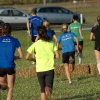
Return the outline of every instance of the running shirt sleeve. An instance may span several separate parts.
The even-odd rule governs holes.
[[[35,50],[35,47],[33,43],[27,50],[27,53],[28,51],[31,55]]]
[[[51,30],[52,34],[52,36],[56,34],[55,33],[54,30]]]
[[[92,27],[91,32],[94,33],[94,27]]]
[[[15,44],[16,48],[22,47],[21,46],[21,45],[18,39],[17,38],[15,43],[17,44]]]

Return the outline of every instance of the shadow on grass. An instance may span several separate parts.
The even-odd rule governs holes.
[[[55,100],[75,100],[73,99],[78,100],[100,100],[100,91],[98,92],[94,94],[95,93],[90,94],[80,95],[78,95],[70,97],[66,97],[58,99]]]

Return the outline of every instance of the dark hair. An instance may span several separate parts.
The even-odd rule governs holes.
[[[36,9],[32,9],[31,12],[32,14],[36,14],[37,13]]]
[[[4,23],[2,27],[3,33],[5,35],[10,35],[12,30],[11,25],[8,23]]]
[[[73,15],[73,19],[75,20],[79,20],[79,19],[78,15]]]
[[[47,31],[46,27],[42,25],[42,26],[37,27],[37,29],[39,36],[40,39],[48,42],[52,39],[47,35]]]

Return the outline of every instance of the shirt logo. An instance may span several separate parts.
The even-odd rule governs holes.
[[[2,42],[11,42],[9,38],[7,39],[3,39]]]

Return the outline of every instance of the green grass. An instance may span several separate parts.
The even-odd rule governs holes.
[[[54,86],[52,96],[52,100],[100,100],[100,76],[72,76],[73,84],[71,85],[69,85],[66,77],[64,76],[55,76],[54,82]],[[37,77],[30,77],[26,78],[16,78],[16,82],[13,95],[13,99],[11,100],[41,100],[39,99],[40,97],[40,88],[38,82]],[[5,91],[1,93],[1,98],[0,100],[6,100],[6,94],[7,92]]]
[[[67,80],[66,76],[58,75],[59,76],[55,76],[54,83],[54,87],[52,96],[52,100],[100,100],[100,76],[80,76],[78,75],[72,76],[73,84],[71,85],[68,84],[68,80]],[[15,88],[14,87],[13,99],[11,100],[40,100],[40,89],[39,84],[37,78],[38,77],[34,77],[22,78],[16,77]],[[20,30],[18,31],[13,31],[12,34],[14,37],[18,38],[21,43],[24,54],[24,59],[16,61],[16,68],[23,67],[21,68],[29,67],[33,66],[30,61],[26,61],[25,58],[27,48],[31,45],[31,41],[26,32],[26,30],[20,31]],[[96,63],[95,57],[94,54],[94,49],[93,51],[94,46],[94,42],[93,42],[89,40],[90,32],[91,31],[83,31],[84,40],[83,57],[83,64],[91,64]],[[6,100],[6,97],[7,91],[5,91],[1,93],[0,100]],[[62,62],[62,58],[55,60],[55,64],[59,66]],[[78,57],[76,57],[76,63],[78,63]],[[58,35],[61,33],[55,33]],[[61,51],[59,51],[60,53],[61,55]]]

